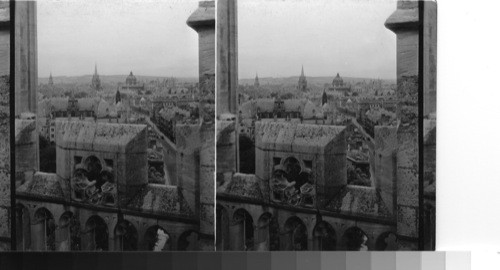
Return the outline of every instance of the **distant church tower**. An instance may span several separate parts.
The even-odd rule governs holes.
[[[53,84],[53,78],[51,72],[50,74],[48,82],[48,85],[53,86],[54,82]]]
[[[301,74],[299,78],[298,84],[298,88],[300,91],[304,91],[304,93],[307,89],[307,82],[306,78],[304,74],[304,70],[302,65],[302,67]]]
[[[328,98],[325,90],[324,89],[322,96],[322,105],[326,104],[327,102],[328,104]]]
[[[258,79],[258,75],[257,73],[255,79],[254,83],[254,87],[258,88],[259,86],[260,88],[259,77]]]
[[[97,72],[97,65],[95,65],[95,70],[94,74],[92,78],[92,85],[91,85],[93,89],[97,90],[101,90],[102,89],[101,82],[99,76]]]

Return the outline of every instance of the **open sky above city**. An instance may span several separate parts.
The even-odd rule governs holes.
[[[260,77],[276,77],[299,76],[302,63],[306,76],[335,76],[337,72],[346,77],[356,77],[390,79],[395,79],[396,69],[396,35],[384,27],[384,22],[396,8],[396,0],[300,0],[292,1],[274,0],[268,1],[249,0],[238,2],[238,46],[239,78],[253,78],[257,72]]]
[[[51,72],[55,76],[69,76],[88,75],[94,73],[94,64],[97,64],[99,74],[106,75],[116,75],[127,74],[132,70],[137,75],[190,77],[196,77],[198,73],[198,40],[197,33],[186,24],[186,20],[198,6],[198,0],[172,0],[168,1],[152,0],[140,1],[136,0],[78,1],[73,0],[69,1],[42,0],[38,2],[37,8],[38,32],[38,71],[39,77],[48,77]]]

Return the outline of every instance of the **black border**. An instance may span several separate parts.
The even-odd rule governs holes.
[[[425,1],[420,0],[418,3],[418,11],[419,23],[418,27],[419,33],[418,58],[418,141],[419,147],[418,151],[419,163],[418,171],[419,195],[419,221],[418,226],[419,232],[418,247],[419,251],[424,251],[425,247],[425,238],[426,236],[424,232],[425,227],[424,202],[424,149],[423,122],[424,104],[425,100],[424,91],[424,39]]]
[[[9,96],[10,114],[10,176],[11,178],[10,185],[11,212],[10,210],[11,218],[11,250],[13,251],[17,250],[16,246],[17,242],[16,235],[17,237],[16,228],[16,205],[15,170],[15,101],[15,31],[15,12],[16,0],[10,0],[10,4],[9,8],[10,10],[10,83],[10,92]]]

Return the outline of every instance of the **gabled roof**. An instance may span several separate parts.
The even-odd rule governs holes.
[[[258,180],[256,176],[252,174],[248,174],[236,173],[231,177],[230,182],[219,188],[218,187],[217,193],[222,194],[244,198],[248,198],[252,199],[263,200],[264,198],[260,188]]]
[[[55,173],[49,173],[37,172],[23,184],[17,188],[16,192],[20,194],[24,194],[37,197],[43,198],[60,199],[69,201],[69,192],[64,192],[62,183],[62,179]]]
[[[88,121],[74,121],[56,120],[56,145],[60,147],[85,150],[92,150],[99,149],[100,151],[117,152],[124,152],[136,142],[146,140],[147,125],[108,123]]]
[[[337,212],[350,215],[369,217],[391,218],[391,214],[381,197],[379,193],[375,188],[350,185],[346,185],[340,192],[326,207],[326,210]]]
[[[307,124],[302,124],[294,122],[257,122],[255,130],[256,142],[256,146],[262,149],[291,152],[312,153],[312,152],[321,153],[331,146],[338,146],[335,151],[345,152],[345,139],[344,134],[345,126],[334,126]]]
[[[126,208],[137,210],[144,212],[149,212],[157,214],[164,214],[188,217],[194,216],[193,212],[177,187],[178,186],[167,186],[159,184],[148,184],[141,189],[131,201]]]

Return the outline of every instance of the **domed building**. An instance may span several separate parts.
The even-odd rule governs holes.
[[[130,73],[127,77],[124,85],[122,84],[119,85],[119,89],[120,93],[133,94],[137,94],[141,95],[144,93],[145,89],[145,84],[143,83],[138,82],[137,78],[134,76],[132,71],[130,71]]]
[[[339,75],[339,73],[337,73],[336,77],[333,79],[332,84],[333,87],[339,87],[344,86],[344,84],[343,80]]]
[[[328,89],[332,92],[338,92],[346,94],[347,93],[351,92],[351,86],[347,84],[345,84],[342,78],[343,77],[340,77],[339,73],[337,73],[332,82],[332,87],[331,87]]]
[[[129,75],[126,79],[126,85],[135,85],[137,84],[137,80],[135,76],[134,76],[132,71],[131,70]]]

